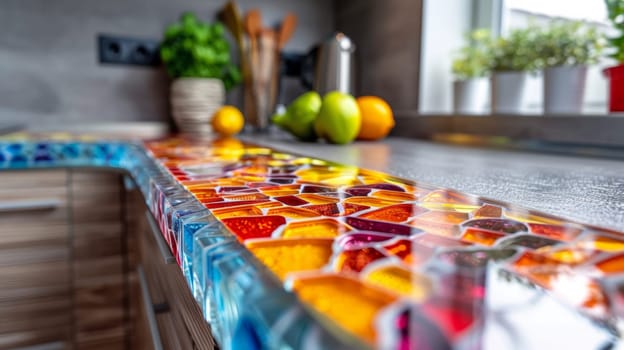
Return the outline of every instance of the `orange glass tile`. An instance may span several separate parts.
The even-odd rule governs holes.
[[[303,218],[307,218],[316,217],[319,215],[317,212],[300,208],[302,207],[294,207],[284,206],[284,207],[269,209],[267,215],[280,215],[285,217],[294,219]]]
[[[320,313],[333,320],[340,326],[365,340],[373,345],[377,337],[374,323],[379,311],[397,300],[397,296],[378,288],[348,277],[330,274],[293,279],[292,288],[303,302],[309,304]]]
[[[333,239],[315,238],[308,238],[306,239],[281,239],[253,240],[245,243],[246,247],[273,272],[282,280],[290,273],[320,269],[329,262],[332,252]]]
[[[231,217],[250,216],[257,216],[262,215],[262,210],[254,206],[241,206],[243,207],[226,208],[213,210],[212,213],[214,215],[219,219],[223,219]]]
[[[502,208],[497,206],[486,204],[478,209],[473,213],[473,217],[476,218],[500,218],[502,214]]]
[[[285,218],[281,216],[251,216],[249,217],[235,217],[223,219],[222,221],[230,231],[236,235],[241,240],[245,240],[251,238],[265,238],[270,237],[275,230],[280,226],[285,224],[286,222]]]
[[[371,211],[361,214],[360,217],[376,220],[395,222],[404,222],[409,218],[423,213],[427,211],[427,210],[416,205],[412,204],[396,204]]]
[[[343,205],[338,203],[334,203],[330,204],[312,205],[303,206],[303,208],[314,211],[320,215],[329,216],[339,216],[350,215],[363,210],[369,209],[369,207],[355,204],[347,203]]]
[[[440,223],[459,224],[465,221],[469,218],[468,214],[459,212],[445,211],[430,211],[418,216],[418,219]]]
[[[410,193],[393,191],[382,190],[378,190],[371,193],[371,197],[384,199],[396,201],[412,201],[416,200],[416,196]]]
[[[498,239],[504,237],[504,234],[492,231],[478,229],[472,228],[467,228],[461,238],[462,240],[471,242],[477,244],[488,246],[494,245]]]
[[[386,255],[378,249],[370,247],[362,248],[361,249],[345,250],[339,253],[335,259],[334,264],[334,268],[336,272],[358,273],[369,264],[374,261],[386,258]]]
[[[372,207],[382,207],[399,203],[398,201],[394,201],[382,199],[367,197],[352,197],[344,199],[343,203],[350,203],[362,205]]]
[[[531,231],[535,234],[547,237],[553,239],[565,241],[570,241],[574,239],[579,236],[582,230],[578,228],[564,226],[545,224],[528,223],[528,225]]]
[[[599,261],[595,264],[596,268],[606,275],[611,274],[624,273],[624,254],[617,254],[604,259]]]
[[[443,223],[425,220],[418,217],[408,222],[410,226],[423,230],[425,232],[438,235],[452,237],[456,237],[460,235],[460,230],[458,225],[446,223]]]
[[[269,202],[269,200],[246,200],[242,201],[223,201],[207,203],[203,202],[204,206],[209,209],[215,209],[220,208],[240,206],[247,205],[258,205],[263,204]]]
[[[427,296],[432,292],[432,283],[427,277],[413,272],[405,268],[395,265],[383,265],[367,271],[363,276],[363,280],[371,284],[409,298],[419,302],[424,301]]]
[[[406,239],[402,239],[392,242],[383,244],[383,249],[389,254],[398,257],[408,265],[416,266],[422,264],[433,255],[433,249],[419,244],[415,244],[411,241]]]
[[[524,272],[535,269],[551,270],[560,266],[564,265],[558,260],[536,253],[528,251],[522,254],[512,265],[520,272]]]
[[[273,197],[278,196],[294,195],[299,194],[299,190],[292,190],[286,189],[284,190],[262,190],[260,191],[266,195]]]
[[[563,264],[572,266],[584,263],[599,254],[601,253],[594,250],[590,250],[579,248],[575,248],[565,247],[561,248],[555,247],[547,247],[547,248],[538,249],[538,253],[542,254],[542,255],[555,260]]]
[[[284,238],[332,238],[351,230],[349,226],[332,219],[327,218],[325,219],[312,220],[293,222],[289,223],[286,227],[282,235]]]
[[[259,193],[248,193],[248,194],[226,195],[223,196],[225,199],[233,201],[238,201],[257,200],[261,200],[268,199],[269,197],[263,194]]]
[[[324,196],[316,194],[301,194],[297,196],[297,197],[306,201],[311,204],[321,204],[336,203],[340,200],[339,199],[326,196]]]

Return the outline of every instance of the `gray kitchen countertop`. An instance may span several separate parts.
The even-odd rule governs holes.
[[[574,221],[624,232],[624,161],[491,149],[474,148],[398,138],[389,138],[380,142],[358,142],[345,146],[298,142],[285,135],[247,135],[240,137],[245,141],[272,147],[277,149],[383,172],[410,180],[453,189],[468,193],[533,209]]]

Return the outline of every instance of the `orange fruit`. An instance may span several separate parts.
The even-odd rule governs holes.
[[[217,110],[212,117],[211,122],[212,127],[215,132],[223,136],[229,136],[234,135],[241,131],[244,126],[244,119],[243,115],[240,110],[233,106],[226,105]]]
[[[356,99],[361,113],[361,125],[359,133],[357,137],[358,140],[377,140],[386,137],[395,124],[392,109],[383,99],[375,96],[363,96]]]

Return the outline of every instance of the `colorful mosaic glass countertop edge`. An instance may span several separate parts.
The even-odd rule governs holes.
[[[435,348],[488,348],[488,344],[533,347],[545,344],[565,344],[595,347],[618,343],[624,304],[624,235],[589,227],[496,202],[361,169],[280,152],[231,140],[196,142],[176,138],[136,144],[122,142],[54,140],[0,141],[0,170],[64,166],[92,166],[113,167],[128,171],[142,192],[220,345],[226,349],[261,348],[331,349],[373,347],[386,349]],[[545,325],[536,325],[534,317],[552,320]],[[547,343],[540,342],[540,334],[548,335]]]

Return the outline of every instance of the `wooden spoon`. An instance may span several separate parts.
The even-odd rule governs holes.
[[[246,15],[244,21],[244,27],[245,31],[249,38],[250,44],[250,48],[249,55],[250,57],[252,74],[257,74],[258,66],[258,38],[262,31],[262,18],[260,10],[256,9],[251,9]]]
[[[292,13],[288,13],[284,18],[280,27],[278,39],[278,43],[277,48],[281,51],[292,36],[295,30],[298,21],[298,17]]]

